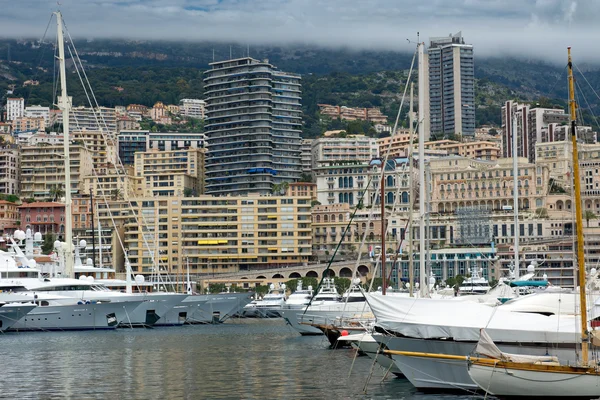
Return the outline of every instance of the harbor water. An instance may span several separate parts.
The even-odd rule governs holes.
[[[352,349],[330,349],[324,336],[301,337],[280,319],[262,320],[245,320],[241,319],[218,325],[204,325],[148,329],[121,329],[113,331],[13,333],[3,335],[3,372],[0,376],[1,398],[38,399],[62,398],[85,399],[304,399],[471,399],[470,395],[431,394],[417,392],[407,380],[388,375],[366,357],[356,357]]]

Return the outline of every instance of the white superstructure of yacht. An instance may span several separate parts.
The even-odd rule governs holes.
[[[269,291],[262,299],[256,300],[245,306],[243,310],[242,316],[246,317],[273,318],[280,317],[280,310],[285,307],[286,301],[286,297],[285,292],[286,288],[285,284],[276,285],[272,283],[269,287]]]
[[[473,267],[471,276],[465,279],[459,287],[457,292],[461,295],[468,295],[477,294],[482,295],[487,293],[491,288],[487,279],[480,275],[483,271]]]
[[[284,309],[301,309],[305,307],[309,304],[311,299],[313,295],[313,289],[310,285],[307,289],[303,289],[301,280],[298,280],[296,291],[291,294],[288,298],[284,307]]]

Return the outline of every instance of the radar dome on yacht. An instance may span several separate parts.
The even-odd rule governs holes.
[[[85,248],[87,244],[85,240],[81,239],[83,240],[80,240],[79,245],[81,248]]]
[[[596,268],[592,268],[590,271],[590,274],[593,276],[595,276],[597,272]]]
[[[420,284],[418,281],[416,284],[415,282],[415,287],[418,288],[419,288]]]
[[[25,232],[24,232],[21,230],[16,230],[14,233],[14,238],[18,240],[24,240],[26,237]]]
[[[34,241],[43,241],[41,232],[36,232],[34,235]]]
[[[286,286],[286,285],[282,283],[280,286],[282,290],[285,290]]]
[[[382,287],[380,286],[378,286],[377,291],[381,291],[382,289]]]
[[[547,274],[543,274],[543,280],[546,281],[547,281],[547,276],[548,278]]]
[[[275,288],[275,286],[272,282],[269,286],[270,290],[274,290]]]
[[[361,283],[361,279],[359,278],[354,278],[352,282],[355,285],[359,285]]]
[[[25,232],[26,236],[27,237],[31,237],[31,234],[32,232],[30,228],[27,228]]]
[[[91,258],[87,258],[86,261],[86,265],[89,266],[93,266],[93,260]]]
[[[410,288],[410,283],[408,282],[404,285],[408,288]]]
[[[136,283],[140,284],[145,282],[145,277],[142,275],[138,275],[140,274],[136,275],[134,279]]]
[[[534,273],[535,271],[535,267],[532,262],[529,266],[528,264],[527,271],[529,273]]]
[[[87,281],[91,283],[93,283],[95,279],[93,275],[92,277],[91,275],[87,277]]]
[[[84,281],[82,280],[86,280],[87,278],[87,276],[85,275],[80,275],[78,279]]]
[[[312,285],[309,285],[308,288],[308,290],[313,290],[313,289]]]
[[[31,268],[36,268],[37,264],[37,263],[35,259],[32,259],[28,261],[28,266]]]
[[[57,239],[54,243],[54,249],[59,250],[60,250],[60,249],[62,245],[60,241],[58,240]]]

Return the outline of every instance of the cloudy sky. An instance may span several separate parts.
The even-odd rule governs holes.
[[[475,45],[478,55],[493,55],[514,54],[551,59],[564,59],[564,48],[570,44],[579,58],[600,60],[598,40],[600,36],[600,0],[160,0],[60,0],[62,12],[71,33],[75,38],[114,37],[203,41],[233,41],[245,43],[299,43],[360,48],[408,50],[414,48],[406,39],[416,40],[416,31],[424,38],[462,31],[467,42]],[[37,0],[0,0],[2,11],[0,18],[0,36],[41,37],[56,2]]]

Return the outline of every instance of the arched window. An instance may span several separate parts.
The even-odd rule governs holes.
[[[316,222],[319,223],[321,222],[321,218],[320,215],[317,215],[316,218]]]
[[[340,177],[338,179],[338,186],[339,188],[343,188],[343,179],[344,178]]]
[[[392,176],[388,176],[386,180],[386,186],[389,187],[393,187],[394,185],[394,181]]]
[[[325,223],[329,221],[327,214],[326,216],[325,214],[323,218]]]
[[[349,199],[348,203],[349,205],[353,205],[354,201],[353,200],[353,193],[349,193]]]
[[[394,202],[394,197],[393,192],[388,192],[387,194],[387,198],[386,200],[388,204],[393,204]]]
[[[343,194],[341,193],[339,193],[339,203],[342,204],[343,202]]]
[[[343,214],[339,214],[338,219],[340,222],[343,221]]]
[[[336,221],[336,217],[333,213],[333,215],[331,215],[331,222],[335,223]]]
[[[409,196],[408,192],[402,192],[402,203],[408,203],[409,201]]]
[[[349,186],[348,186],[349,188],[353,188],[353,177],[349,177]]]

